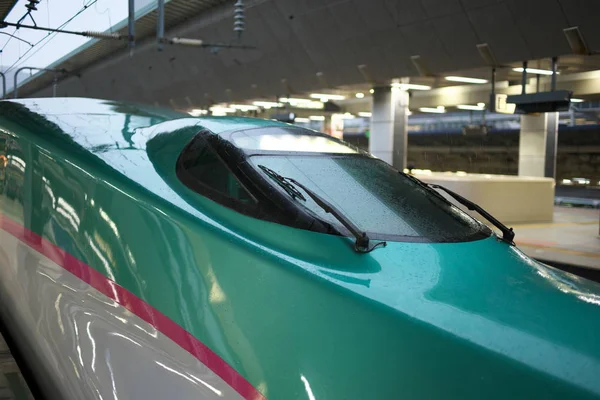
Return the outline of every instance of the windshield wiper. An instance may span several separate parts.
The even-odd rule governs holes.
[[[502,240],[514,246],[515,245],[514,240],[515,234],[512,228],[509,228],[494,217],[478,205],[467,199],[455,192],[440,185],[434,184],[428,184],[426,185],[434,189],[438,189],[444,191],[461,204],[468,208],[470,211],[475,211],[481,215],[495,226],[499,228],[502,233]]]
[[[306,202],[306,198],[294,186],[300,187],[312,200],[326,212],[332,214],[342,225],[348,229],[355,238],[354,250],[361,253],[367,253],[379,246],[385,246],[388,244],[384,241],[380,241],[373,245],[370,245],[370,240],[365,231],[362,231],[349,219],[340,211],[320,196],[299,182],[291,178],[282,176],[271,169],[263,165],[258,165],[267,175],[275,181],[293,198],[299,198]]]

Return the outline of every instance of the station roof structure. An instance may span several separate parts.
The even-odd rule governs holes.
[[[52,64],[49,68],[67,71],[71,74],[77,76],[85,72],[86,68],[94,65],[100,61],[120,53],[129,52],[127,40],[108,40],[92,39],[86,43]],[[191,1],[172,0],[165,2],[165,29],[173,28],[208,9],[217,5],[224,3],[228,0],[201,0]],[[137,43],[156,36],[157,17],[156,2],[136,12],[135,35]],[[50,72],[40,72],[20,85],[19,92],[24,95],[32,94],[53,84],[54,74]],[[123,20],[113,26],[110,31],[127,37],[128,31],[127,20]],[[3,4],[10,2],[0,0],[0,13],[4,11]],[[2,21],[10,11],[12,5],[2,17]],[[19,0],[9,1],[14,4]]]
[[[134,54],[130,57],[126,41],[93,40],[51,66],[71,72],[59,84],[59,96],[84,96],[158,104],[183,109],[221,102],[237,102],[255,98],[274,99],[280,96],[307,93],[318,90],[376,86],[400,77],[411,77],[411,82],[440,87],[451,85],[442,78],[450,73],[489,79],[490,64],[482,56],[477,46],[486,43],[498,68],[499,79],[518,82],[520,74],[512,70],[523,61],[540,60],[528,67],[546,68],[549,57],[558,56],[561,79],[571,73],[582,73],[600,69],[597,56],[574,55],[563,30],[577,27],[590,51],[600,50],[600,28],[595,16],[600,14],[600,2],[592,0],[401,0],[246,0],[246,28],[242,43],[257,46],[256,50],[212,50],[168,45],[158,53],[155,40],[156,20],[155,6],[139,15],[136,24],[136,45]],[[166,29],[168,35],[203,39],[207,41],[225,43],[233,41],[233,1],[219,0],[190,1],[172,0],[166,3]],[[20,96],[51,96],[53,75],[40,73],[27,80],[19,89]],[[114,29],[126,34],[127,26],[124,20]]]
[[[0,20],[4,20],[18,1],[19,0],[0,0]]]

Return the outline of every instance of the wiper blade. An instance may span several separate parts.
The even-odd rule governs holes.
[[[312,200],[326,212],[331,214],[343,225],[348,229],[355,238],[354,250],[361,253],[368,253],[380,246],[385,246],[388,244],[384,241],[380,241],[373,245],[370,244],[370,240],[365,231],[362,231],[348,218],[340,211],[336,207],[332,205],[319,195],[301,183],[291,178],[282,176],[271,169],[263,165],[258,165],[268,176],[274,180],[293,198],[299,198],[306,202],[306,198],[294,186],[300,187]]]
[[[258,166],[270,177],[278,183],[280,187],[281,187],[293,198],[299,198],[304,201],[307,199],[298,191],[294,185],[287,181],[290,179],[288,179],[280,175],[271,169],[262,165]]]
[[[502,240],[514,246],[515,245],[514,240],[515,234],[513,228],[509,228],[494,217],[478,205],[467,199],[455,192],[440,185],[434,184],[426,184],[432,188],[441,190],[445,192],[460,203],[472,211],[475,211],[481,215],[495,226],[500,229],[503,235]]]

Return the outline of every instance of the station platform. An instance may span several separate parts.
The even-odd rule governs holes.
[[[596,270],[600,277],[600,210],[591,208],[580,208],[556,206],[554,210],[553,222],[528,224],[516,224],[512,225],[516,234],[515,241],[518,247],[529,256],[552,265],[564,267],[567,271],[572,267],[579,267]]]

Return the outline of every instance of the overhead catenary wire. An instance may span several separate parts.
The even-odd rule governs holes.
[[[40,3],[41,0],[27,0],[30,2],[24,6],[27,8],[26,12],[18,21],[18,23],[22,22],[28,15],[33,22],[36,26],[37,24],[31,13],[33,11],[37,11],[36,5]],[[12,34],[4,33],[5,34],[11,36],[0,50],[0,53],[3,52],[6,47],[10,42],[13,37],[24,42],[28,43],[15,35],[19,29],[17,27]],[[49,8],[48,10],[48,16],[49,14]]]
[[[91,6],[95,4],[99,0],[91,0],[89,3],[85,4],[80,10],[67,20],[60,25],[54,32],[48,32],[48,34],[37,42],[31,47],[14,62],[5,72],[5,73],[9,71],[13,68],[30,52],[34,49],[37,49],[26,59],[22,61],[25,62],[43,48],[54,36],[51,38],[49,37],[58,32],[55,31],[61,29],[82,13]],[[49,39],[41,47],[36,47],[41,43],[47,39]]]
[[[11,36],[10,37],[3,46],[0,50],[0,53],[2,53],[6,47],[10,42],[12,39],[13,38],[19,38],[15,36],[15,32],[16,33],[18,29],[16,28],[13,32],[12,34],[7,34]],[[31,12],[29,10],[18,20],[21,21]]]
[[[117,33],[106,32],[92,31],[75,31],[60,29],[43,27],[37,26],[33,26],[21,24],[17,24],[4,22],[3,24],[6,26],[15,26],[19,28],[26,28],[28,29],[45,31],[53,33],[63,33],[67,34],[83,36],[88,37],[106,39],[121,39],[124,37]]]

